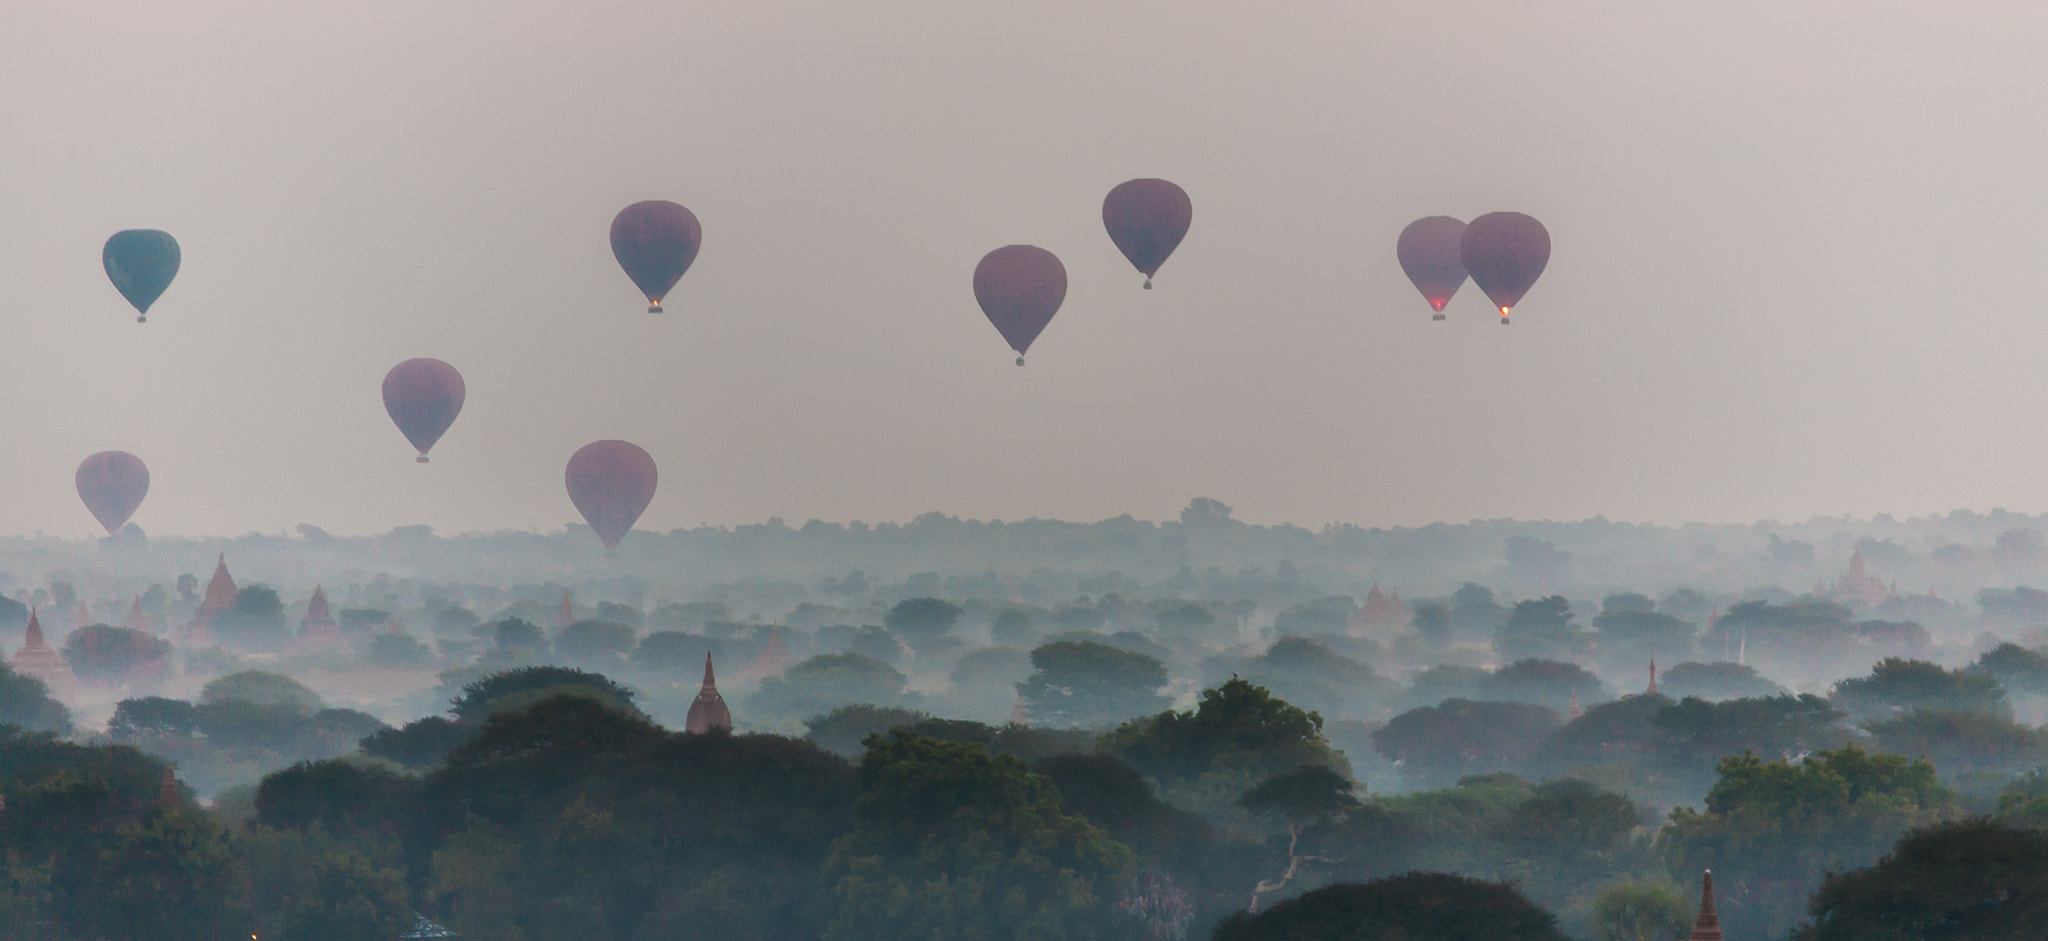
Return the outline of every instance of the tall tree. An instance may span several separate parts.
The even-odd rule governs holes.
[[[1061,727],[1106,727],[1134,716],[1151,713],[1165,707],[1170,701],[1159,692],[1167,683],[1167,668],[1156,658],[1091,641],[1060,641],[1035,648],[1029,656],[1035,672],[1016,688],[1033,723]]]

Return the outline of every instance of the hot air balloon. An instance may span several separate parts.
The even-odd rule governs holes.
[[[427,453],[448,429],[459,414],[465,400],[466,386],[459,372],[447,363],[433,358],[415,358],[400,363],[388,372],[382,383],[383,400],[388,414],[419,453],[416,459],[420,464],[428,462]]]
[[[1067,289],[1067,276],[1063,265],[1055,255],[1043,249],[1028,245],[1009,245],[990,252],[977,265],[973,278],[974,294],[985,315],[1018,354],[1017,366],[1024,365],[1024,353],[1059,309]]]
[[[1105,199],[1102,211],[1104,224],[1112,241],[1137,270],[1146,276],[1145,289],[1152,289],[1151,279],[1184,238],[1191,223],[1192,205],[1185,191],[1174,183],[1159,179],[1136,179],[1114,186]]]
[[[701,244],[701,227],[693,212],[676,203],[656,200],[632,204],[618,213],[610,228],[610,242],[616,258],[629,277],[649,300],[649,313],[661,313],[661,301],[694,262]]]
[[[657,485],[656,464],[647,452],[634,444],[618,440],[603,440],[583,446],[569,459],[565,474],[566,486],[572,502],[596,533],[607,550],[614,550],[650,502]]]
[[[1461,221],[1447,216],[1431,216],[1415,220],[1402,230],[1397,242],[1397,257],[1404,272],[1434,310],[1433,320],[1445,320],[1444,307],[1468,277],[1461,256],[1461,236],[1467,225]]]
[[[1550,240],[1546,228],[1531,216],[1513,212],[1498,212],[1480,216],[1467,225],[1461,238],[1461,259],[1472,280],[1500,310],[1503,324],[1509,323],[1509,313],[1542,274],[1549,258]]]
[[[150,229],[117,231],[103,246],[103,266],[114,287],[138,310],[138,322],[145,322],[148,309],[170,285],[180,267],[181,253],[177,241],[166,232]]]
[[[116,534],[134,513],[146,496],[149,485],[149,473],[143,462],[132,454],[121,451],[102,451],[89,456],[78,467],[75,476],[76,487],[82,501],[110,535]]]

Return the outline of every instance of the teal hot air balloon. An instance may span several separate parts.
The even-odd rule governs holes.
[[[133,229],[118,232],[108,239],[103,249],[103,262],[107,275],[115,287],[138,311],[138,322],[145,322],[148,309],[168,287],[178,272],[181,256],[179,245],[169,233],[151,229]]]

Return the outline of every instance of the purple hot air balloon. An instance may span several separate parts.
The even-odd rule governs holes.
[[[143,462],[132,454],[121,451],[102,451],[89,456],[78,467],[75,476],[76,487],[81,499],[92,514],[111,535],[116,534],[138,508],[148,492],[150,474]]]
[[[1435,312],[1432,320],[1445,320],[1444,307],[1468,277],[1461,256],[1461,237],[1466,228],[1466,223],[1451,217],[1431,216],[1415,220],[1402,230],[1397,242],[1397,256],[1402,269]]]
[[[1028,245],[1009,245],[990,252],[977,264],[973,278],[974,294],[985,315],[1018,354],[1017,365],[1024,365],[1024,354],[1059,309],[1067,289],[1066,271],[1057,257],[1044,249]]]
[[[610,242],[616,258],[629,277],[648,299],[650,313],[661,313],[661,302],[695,260],[701,244],[701,226],[692,212],[681,205],[666,201],[644,201],[627,206],[616,215],[610,230]]]
[[[1146,276],[1144,287],[1151,290],[1151,279],[1184,238],[1191,223],[1192,207],[1190,199],[1181,187],[1163,179],[1134,179],[1114,187],[1105,198],[1102,210],[1104,225],[1113,242],[1138,271]]]
[[[1550,238],[1544,226],[1533,217],[1515,212],[1497,212],[1480,216],[1468,224],[1461,238],[1461,259],[1472,280],[1500,310],[1503,324],[1509,323],[1509,313],[1545,270],[1550,252]]]
[[[656,464],[648,453],[636,445],[620,440],[603,440],[583,446],[569,460],[565,473],[566,486],[572,502],[593,529],[607,550],[614,550],[652,500],[658,481]]]
[[[416,459],[420,464],[428,462],[427,453],[449,428],[457,417],[465,401],[466,387],[463,378],[455,368],[436,358],[415,358],[400,363],[388,372],[382,384],[382,395],[388,414],[419,453]]]

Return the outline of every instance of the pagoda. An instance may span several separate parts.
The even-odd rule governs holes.
[[[1723,934],[1719,927],[1715,902],[1711,869],[1704,872],[1702,898],[1693,930],[1687,941],[1723,941]]]
[[[140,595],[134,597],[131,608],[124,625],[128,630],[147,633],[154,633],[153,626],[149,618],[143,611],[140,605]]]
[[[222,553],[217,563],[217,567],[207,586],[199,609],[186,629],[188,642],[196,645],[207,644],[216,618],[231,608],[239,595],[239,591],[228,571]]]
[[[695,734],[701,734],[716,729],[730,730],[732,723],[730,711],[716,687],[711,655],[707,652],[703,683],[700,692],[692,703],[686,717],[685,732]]]
[[[1655,696],[1659,695],[1657,683],[1657,670],[1654,658],[1651,658],[1649,665],[1649,680],[1647,688],[1644,695],[1649,696]]]
[[[36,610],[32,609],[27,626],[23,646],[10,658],[9,665],[16,673],[35,677],[53,686],[71,678],[71,672],[64,658],[47,643]]]
[[[779,625],[772,625],[767,643],[761,653],[755,657],[750,666],[750,673],[762,677],[779,675],[793,662],[782,641]]]
[[[181,805],[181,798],[173,767],[166,763],[160,782],[159,793],[152,806],[168,810],[175,810]]]
[[[299,636],[301,643],[309,646],[336,645],[342,641],[340,626],[330,613],[328,601],[323,586],[318,586],[310,599],[306,615],[302,618]]]
[[[1354,617],[1354,627],[1402,627],[1409,621],[1406,608],[1397,591],[1390,594],[1384,593],[1379,585],[1375,584]]]
[[[566,627],[575,622],[573,608],[569,592],[565,588],[562,593],[560,602],[553,626],[558,629]]]

